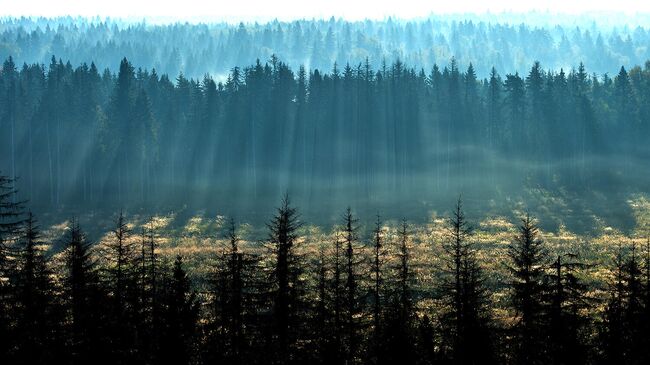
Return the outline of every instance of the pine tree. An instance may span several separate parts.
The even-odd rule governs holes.
[[[625,347],[626,362],[632,364],[639,364],[644,363],[640,360],[647,356],[649,350],[643,347],[643,339],[645,335],[643,331],[643,310],[642,303],[643,299],[642,278],[642,268],[637,249],[636,243],[633,243],[624,265],[623,275],[625,286],[625,292],[626,300],[623,315],[624,324],[626,325]]]
[[[120,213],[115,223],[115,227],[111,232],[113,236],[111,241],[108,244],[108,254],[109,265],[108,273],[117,312],[123,312],[127,304],[128,292],[131,288],[135,266],[136,250],[136,246],[131,240],[131,232],[123,212]]]
[[[55,352],[59,350],[55,346],[57,339],[55,334],[60,333],[57,327],[60,323],[59,313],[56,309],[57,303],[54,302],[54,286],[50,279],[51,272],[47,267],[47,263],[40,246],[44,245],[35,219],[31,211],[27,216],[23,237],[20,241],[20,248],[18,268],[16,283],[17,321],[18,335],[21,340],[17,352],[17,362],[28,364],[32,363],[37,364],[56,359]]]
[[[17,201],[17,192],[14,186],[15,180],[0,174],[0,360],[4,360],[9,361],[15,337],[12,336],[12,331],[13,323],[15,318],[13,313],[14,293],[13,286],[15,274],[14,259],[14,255],[12,247],[20,235],[21,227],[24,222],[23,215],[23,206],[22,202]]]
[[[333,273],[331,282],[333,322],[334,352],[334,358],[336,364],[343,361],[345,350],[343,346],[344,336],[343,324],[344,308],[343,270],[343,252],[342,241],[338,232],[336,232],[336,236],[334,242],[333,267],[332,269]]]
[[[138,252],[136,243],[132,240],[131,232],[123,212],[120,212],[113,228],[112,235],[105,248],[106,270],[106,285],[108,286],[111,299],[111,310],[110,337],[113,342],[116,361],[132,361],[138,354],[133,350],[139,347],[136,328],[139,317],[139,306],[140,288],[138,284]]]
[[[139,348],[143,361],[148,362],[153,362],[159,350],[158,335],[159,320],[161,308],[160,307],[160,297],[159,286],[160,264],[157,252],[157,243],[153,218],[149,218],[148,224],[142,226],[139,255],[137,259],[137,283],[139,287],[139,298],[137,305],[136,321],[138,326]]]
[[[642,275],[640,261],[637,255],[636,243],[632,244],[627,255],[619,242],[613,262],[613,279],[609,286],[608,292],[609,296],[600,330],[600,340],[601,358],[604,363],[612,363],[616,361],[621,363],[638,364],[644,363],[643,359],[647,358],[649,354],[648,349],[643,347],[644,339],[643,311],[642,302],[643,295],[642,284]]]
[[[183,266],[182,256],[177,255],[172,267],[171,276],[165,279],[166,289],[163,301],[163,307],[161,315],[160,352],[158,360],[161,363],[186,365],[191,363],[195,357],[196,328],[198,317],[199,304],[195,293],[191,288],[191,282]]]
[[[650,239],[647,239],[644,255],[643,266],[643,292],[642,301],[643,311],[642,313],[639,327],[642,333],[650,333]],[[646,362],[650,361],[650,339],[646,335],[645,338],[640,339],[640,347],[647,350],[641,356],[641,362]]]
[[[106,361],[105,345],[103,332],[106,326],[102,314],[103,310],[108,308],[105,305],[105,297],[100,286],[96,263],[91,254],[91,244],[87,240],[77,221],[73,220],[69,233],[65,240],[64,306],[67,308],[70,362],[75,363],[84,363],[95,360]]]
[[[549,358],[553,364],[569,364],[586,363],[588,359],[587,342],[587,333],[589,320],[582,312],[592,304],[587,296],[587,287],[579,278],[579,271],[587,267],[581,263],[574,254],[558,255],[551,267],[551,271],[546,277],[548,290],[546,301],[549,307],[547,315],[548,337]]]
[[[281,361],[290,363],[295,361],[297,349],[297,335],[299,330],[297,318],[300,308],[300,300],[299,296],[301,284],[298,280],[301,269],[295,249],[296,240],[298,236],[297,231],[301,226],[296,209],[291,206],[288,195],[285,195],[275,215],[267,226],[269,230],[269,240],[275,261],[272,275],[273,285],[271,292],[272,297],[273,339],[277,347],[277,352],[273,355]]]
[[[487,130],[488,147],[493,149],[498,141],[496,139],[498,135],[499,127],[502,123],[501,118],[502,101],[501,100],[502,93],[501,89],[502,83],[501,79],[495,68],[493,67],[490,73],[490,77],[488,82],[487,109],[487,122],[485,127]]]
[[[219,259],[211,289],[212,299],[211,307],[213,311],[209,331],[209,341],[211,348],[207,357],[213,359],[220,358],[224,361],[233,364],[246,363],[251,357],[251,341],[256,332],[257,320],[255,313],[258,295],[256,286],[258,281],[256,270],[259,261],[255,255],[244,252],[239,245],[241,239],[238,233],[234,220],[230,221],[226,235],[228,246]]]
[[[413,334],[414,324],[413,301],[412,295],[414,278],[412,270],[410,254],[411,246],[407,223],[404,219],[397,231],[397,244],[395,257],[397,260],[393,268],[395,272],[391,290],[390,307],[387,311],[379,363],[386,364],[396,363],[415,364],[415,343]]]
[[[447,226],[446,240],[443,245],[445,266],[444,271],[445,276],[441,290],[442,298],[449,309],[444,313],[443,320],[445,329],[443,355],[454,363],[463,364],[494,363],[495,359],[490,334],[491,320],[487,306],[488,294],[485,288],[483,274],[476,257],[476,249],[471,241],[472,230],[465,217],[462,207],[462,202],[459,198]]]
[[[359,320],[362,310],[359,299],[359,279],[358,281],[359,269],[358,267],[361,262],[356,251],[358,238],[357,233],[358,229],[357,225],[357,220],[352,213],[351,208],[348,207],[343,217],[343,229],[342,233],[344,246],[344,268],[345,280],[343,284],[344,292],[344,313],[345,315],[343,320],[346,363],[353,364],[358,361],[361,337],[360,328],[361,324]]]
[[[417,341],[417,364],[432,365],[438,362],[436,348],[435,330],[432,322],[429,316],[425,314],[419,322],[417,328],[418,332]]]
[[[229,328],[231,352],[236,364],[241,355],[242,348],[243,324],[243,283],[242,272],[243,256],[239,249],[239,239],[234,222],[235,221],[231,221],[230,229],[228,233],[228,237],[230,241],[230,249],[228,261],[228,266],[230,283],[229,288]]]
[[[124,203],[129,196],[127,188],[131,182],[135,182],[135,180],[131,180],[131,166],[129,157],[135,157],[139,155],[133,150],[137,144],[135,142],[135,137],[143,134],[137,132],[133,119],[134,111],[134,99],[135,81],[134,68],[126,58],[123,58],[120,63],[118,76],[110,100],[108,108],[108,113],[111,129],[104,132],[111,134],[105,138],[114,140],[115,150],[111,151],[114,155],[115,159],[112,166],[107,167],[113,172],[113,185],[117,187],[117,195],[119,203]],[[111,138],[112,134],[117,134],[117,138]]]
[[[613,281],[609,283],[608,293],[609,297],[607,301],[599,334],[600,344],[600,357],[602,362],[606,364],[624,363],[625,360],[623,348],[626,340],[624,330],[625,329],[624,318],[625,282],[624,284],[624,259],[622,246],[619,242],[613,261],[614,276]]]
[[[333,363],[337,350],[334,346],[333,336],[335,331],[332,324],[332,315],[329,274],[330,270],[328,263],[326,245],[320,244],[318,250],[318,256],[313,259],[313,279],[315,283],[313,287],[314,303],[312,307],[312,317],[310,323],[313,328],[311,332],[311,338],[314,342],[314,356],[313,361],[324,364]]]
[[[373,302],[372,309],[372,319],[373,327],[371,356],[373,363],[377,362],[379,353],[381,349],[382,323],[384,308],[384,304],[382,300],[384,295],[384,282],[383,269],[386,253],[384,246],[384,235],[382,227],[382,221],[378,215],[373,233],[372,260],[370,272],[372,283],[371,293]]]
[[[522,143],[525,139],[525,129],[522,123],[524,119],[526,110],[525,105],[525,84],[521,77],[516,72],[514,75],[510,74],[507,75],[503,85],[504,97],[504,107],[506,111],[507,119],[506,131],[508,132],[509,140],[506,142],[508,147],[513,146],[520,146],[516,143]]]
[[[545,266],[547,262],[547,254],[542,241],[538,237],[538,229],[530,215],[526,215],[523,219],[517,235],[507,251],[510,262],[508,266],[513,277],[512,286],[512,305],[515,310],[517,321],[513,328],[514,341],[515,361],[520,364],[535,364],[543,362],[545,358],[544,329],[543,322],[544,318],[543,295],[545,289],[543,281]]]

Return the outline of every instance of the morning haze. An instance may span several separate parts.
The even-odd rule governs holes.
[[[28,0],[3,4],[0,15],[0,364],[397,364],[641,364],[650,361],[650,170],[650,6],[632,1],[456,2],[436,4],[407,0],[401,2],[297,1],[198,2],[53,2]]]

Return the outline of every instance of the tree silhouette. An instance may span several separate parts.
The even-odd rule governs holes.
[[[91,254],[91,243],[87,241],[86,237],[79,225],[78,221],[73,220],[68,234],[64,242],[65,246],[64,305],[67,310],[67,331],[69,339],[70,362],[75,363],[82,363],[96,359],[100,361],[106,361],[108,346],[105,342],[105,332],[107,328],[106,317],[102,314],[102,310],[107,309],[105,290],[100,284],[96,261]]]
[[[416,358],[415,353],[413,300],[412,296],[414,278],[411,266],[409,228],[407,222],[403,220],[398,229],[397,236],[397,251],[395,255],[397,261],[394,267],[395,277],[391,287],[390,307],[387,311],[381,352],[379,358],[379,363],[388,364],[398,362],[406,364],[414,364]]]
[[[545,324],[549,327],[548,338],[549,357],[554,364],[586,363],[588,358],[587,345],[589,318],[582,313],[592,304],[587,296],[587,287],[579,278],[580,270],[585,269],[586,265],[579,261],[577,255],[573,254],[558,255],[552,264],[546,278],[548,287],[547,300],[549,307]]]
[[[358,280],[360,260],[356,251],[358,250],[357,243],[358,239],[357,232],[357,220],[353,215],[350,207],[348,207],[343,217],[343,228],[341,233],[343,238],[344,250],[344,263],[343,263],[345,279],[343,285],[344,295],[343,299],[344,305],[344,315],[343,323],[344,331],[346,363],[351,364],[358,362],[358,353],[360,346],[360,328],[359,317],[362,311],[359,300],[359,284]]]
[[[280,206],[268,226],[269,231],[269,241],[275,260],[273,271],[272,303],[273,311],[274,339],[277,346],[277,352],[275,356],[282,361],[290,362],[294,361],[296,354],[296,337],[299,330],[297,320],[297,315],[299,311],[300,300],[299,295],[300,291],[298,277],[301,270],[295,250],[295,242],[298,237],[297,232],[301,225],[298,219],[297,210],[290,205],[288,194],[285,194]]]
[[[491,363],[495,361],[490,334],[491,320],[487,306],[488,294],[484,285],[484,277],[476,256],[476,249],[471,241],[472,228],[468,224],[462,209],[462,202],[459,198],[451,217],[449,218],[444,246],[445,277],[441,290],[442,298],[449,309],[444,314],[445,335],[443,352],[453,363],[466,364]]]
[[[115,347],[114,356],[116,357],[115,361],[127,361],[135,356],[131,352],[130,347],[137,339],[136,322],[139,318],[139,297],[141,292],[138,283],[138,254],[137,245],[131,237],[131,232],[123,212],[120,212],[115,222],[115,228],[111,231],[112,236],[107,243],[105,251],[105,259],[107,260],[106,275],[107,284],[110,289],[109,293],[111,300],[111,310],[110,337]]]
[[[378,215],[373,233],[372,259],[370,271],[372,282],[371,292],[372,298],[372,324],[373,326],[371,355],[373,363],[377,363],[379,361],[378,357],[381,349],[383,332],[382,323],[384,312],[384,306],[383,299],[385,290],[384,283],[383,267],[386,259],[386,251],[384,247],[384,236],[382,222]]]
[[[213,310],[209,331],[209,341],[211,348],[208,355],[210,359],[219,358],[231,364],[246,363],[250,355],[252,337],[255,333],[257,296],[256,281],[260,281],[255,272],[258,262],[257,257],[251,254],[245,253],[239,246],[240,239],[234,220],[231,220],[227,230],[228,247],[219,259],[211,289],[213,297],[211,305]]]
[[[538,229],[530,215],[526,215],[522,220],[518,233],[508,250],[509,269],[513,277],[512,288],[512,305],[516,312],[517,321],[513,328],[514,334],[514,353],[517,363],[537,363],[543,360],[545,355],[544,350],[544,328],[543,323],[544,319],[543,294],[545,290],[543,281],[545,266],[548,262],[546,249],[538,236]]]
[[[37,223],[31,211],[27,216],[23,236],[19,242],[20,246],[18,269],[16,280],[17,327],[19,331],[17,334],[21,340],[16,354],[18,363],[42,363],[57,358],[58,346],[62,345],[60,327],[62,321],[54,293],[54,286],[50,279],[51,273],[47,266],[46,260],[40,248],[43,244]]]
[[[10,247],[15,243],[19,236],[22,225],[24,221],[23,214],[23,206],[21,202],[18,202],[16,196],[17,192],[14,186],[15,180],[6,176],[0,174],[0,279],[0,329],[0,359],[10,360],[14,338],[12,335],[12,329],[14,320],[12,310],[14,299],[14,291],[12,286],[15,275],[14,254]]]
[[[166,290],[163,301],[163,307],[161,315],[160,357],[156,360],[160,363],[175,364],[190,364],[194,356],[196,330],[198,315],[198,303],[195,292],[191,288],[191,282],[183,267],[183,261],[181,256],[177,255],[172,267],[170,277],[166,278]]]

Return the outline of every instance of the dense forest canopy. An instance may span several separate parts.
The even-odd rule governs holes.
[[[114,209],[138,206],[153,212],[186,206],[224,213],[245,213],[259,222],[280,193],[290,191],[309,219],[330,221],[340,205],[351,204],[365,214],[396,209],[395,214],[422,218],[462,193],[486,214],[503,214],[522,202],[546,221],[588,230],[599,218],[620,228],[631,228],[630,194],[645,193],[647,149],[643,141],[648,132],[648,31],[642,18],[571,17],[532,13],[525,15],[445,15],[404,21],[394,18],[351,22],[339,19],[259,23],[158,23],[78,18],[5,18],[0,21],[0,56],[5,56],[0,75],[0,170],[16,180],[22,197],[44,211],[75,211],[84,208]]]
[[[461,70],[455,59],[427,70],[398,61],[375,69],[368,63],[332,65],[328,70],[294,70],[275,56],[244,68],[234,67],[224,82],[218,82],[208,75],[198,79],[162,74],[137,67],[124,57],[117,69],[100,71],[93,63],[74,66],[53,56],[48,66],[33,64],[16,65],[11,57],[5,60],[0,75],[1,135],[1,167],[17,182],[23,197],[44,208],[137,206],[155,208],[194,205],[250,213],[270,209],[273,198],[289,190],[309,213],[328,214],[347,201],[363,210],[397,205],[420,216],[435,203],[463,192],[470,199],[507,199],[526,189],[572,192],[624,202],[627,194],[646,191],[648,147],[645,140],[650,130],[650,65],[617,68],[614,76],[591,74],[581,63],[569,70],[548,70],[535,61],[526,73],[499,74],[494,68],[486,78],[479,78],[472,64]]]
[[[390,64],[398,59],[407,64],[428,70],[435,64],[446,64],[452,57],[456,58],[460,68],[465,69],[472,62],[479,78],[487,77],[494,66],[500,74],[519,72],[524,75],[535,60],[552,70],[569,69],[582,61],[590,71],[598,74],[615,73],[620,66],[630,67],[643,64],[650,56],[650,30],[647,17],[595,16],[573,16],[544,13],[523,14],[440,15],[411,20],[393,18],[352,22],[340,19],[234,24],[222,23],[155,23],[150,21],[130,22],[121,20],[73,18],[0,18],[0,60],[12,55],[17,64],[48,63],[53,54],[75,65],[94,62],[100,70],[116,67],[116,61],[126,56],[134,65],[174,76],[182,72],[188,77],[201,78],[206,72],[223,81],[234,66],[245,67],[256,59],[267,60],[273,53],[296,71],[302,64],[309,70],[317,69],[328,70],[334,62],[343,65],[348,62],[354,65],[368,59],[374,69],[378,69],[384,61]]]

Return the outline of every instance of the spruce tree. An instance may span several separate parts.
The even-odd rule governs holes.
[[[195,349],[199,305],[196,294],[192,289],[190,280],[185,270],[182,257],[177,255],[172,266],[170,276],[165,279],[165,291],[161,316],[160,332],[160,351],[157,360],[160,363],[185,365],[193,362],[196,356]]]
[[[545,309],[543,305],[544,283],[545,268],[548,263],[546,250],[542,241],[539,237],[539,231],[530,214],[523,218],[518,233],[508,248],[508,267],[512,277],[512,304],[515,311],[516,321],[512,329],[514,343],[513,348],[515,361],[519,364],[537,364],[545,361],[544,324],[544,317]]]
[[[404,219],[398,228],[395,257],[396,261],[393,267],[395,274],[390,290],[391,294],[389,307],[386,314],[381,352],[379,358],[379,363],[384,364],[400,363],[407,364],[414,364],[416,359],[415,353],[414,322],[415,317],[413,311],[413,284],[414,278],[411,266],[411,246],[407,223]]]
[[[346,363],[351,364],[358,362],[359,351],[361,343],[361,324],[359,318],[362,312],[361,304],[359,298],[359,266],[361,262],[358,256],[358,232],[357,220],[352,213],[351,208],[348,207],[343,217],[343,229],[342,234],[344,246],[344,270],[345,279],[343,284],[344,292],[344,317],[343,321],[345,344],[345,355]]]
[[[441,289],[441,294],[443,301],[448,308],[443,315],[444,337],[443,354],[449,361],[459,364],[466,364],[493,363],[495,359],[490,336],[491,319],[488,306],[488,293],[485,287],[483,273],[476,256],[477,250],[471,241],[472,229],[465,217],[462,207],[462,202],[459,198],[452,214],[448,221],[445,241],[443,245],[444,253],[444,279]]]
[[[13,312],[15,298],[13,285],[15,277],[14,253],[13,246],[19,237],[22,225],[24,223],[23,210],[23,204],[17,200],[17,192],[15,188],[15,180],[0,174],[0,360],[10,361],[11,357],[12,349],[15,338],[12,334],[12,330],[14,325],[15,316]]]
[[[382,341],[382,322],[384,311],[384,305],[383,301],[384,293],[384,281],[383,268],[386,257],[386,251],[384,247],[384,233],[382,227],[382,221],[378,215],[373,232],[372,258],[370,271],[372,283],[371,291],[372,301],[372,322],[373,328],[372,339],[371,356],[373,363],[377,363]]]
[[[283,199],[281,204],[271,222],[267,224],[269,231],[269,241],[274,258],[274,266],[272,270],[272,286],[271,291],[273,330],[273,336],[276,352],[274,356],[280,361],[289,363],[296,361],[299,329],[298,314],[301,309],[300,296],[301,284],[298,280],[301,272],[301,266],[295,250],[296,241],[298,237],[297,231],[301,226],[296,208],[292,207],[287,193]]]
[[[251,357],[252,337],[256,334],[257,320],[256,316],[258,291],[257,286],[259,279],[256,272],[258,261],[255,255],[244,252],[240,246],[241,239],[234,221],[232,219],[226,231],[227,247],[218,259],[214,278],[211,283],[212,311],[209,326],[208,342],[211,347],[206,355],[212,360],[219,358],[229,363],[236,364],[248,362]]]
[[[136,242],[132,238],[132,232],[127,223],[124,215],[121,211],[115,222],[115,226],[111,232],[112,234],[105,248],[106,270],[105,277],[111,299],[111,310],[110,337],[114,347],[115,362],[132,361],[140,354],[133,350],[139,347],[136,328],[139,317],[139,306],[140,288],[138,284],[138,251]]]
[[[608,286],[608,297],[599,332],[600,348],[599,355],[601,362],[607,364],[624,363],[625,328],[624,319],[625,284],[624,281],[624,255],[622,247],[619,241],[613,260],[613,278]]]
[[[20,250],[18,258],[18,268],[16,282],[17,327],[20,340],[17,356],[17,363],[37,364],[56,359],[55,352],[60,350],[54,346],[59,344],[56,335],[61,333],[58,327],[62,318],[59,317],[58,303],[55,302],[55,293],[54,286],[50,278],[51,274],[41,247],[45,243],[41,241],[41,236],[34,215],[30,212],[27,216],[23,235],[19,242]]]
[[[548,337],[549,359],[554,364],[570,364],[585,363],[589,360],[587,348],[588,342],[589,318],[582,313],[593,304],[587,296],[587,286],[579,279],[580,271],[586,268],[586,265],[579,261],[577,255],[573,254],[558,255],[551,265],[550,270],[546,277],[547,285],[546,301],[549,308],[546,315],[546,324],[548,328]]]
[[[106,298],[100,285],[97,265],[91,254],[91,244],[80,227],[78,221],[73,220],[69,232],[64,240],[65,246],[64,299],[64,305],[67,310],[68,343],[71,363],[85,363],[89,361],[107,361],[105,352],[110,345],[105,343],[106,318],[101,314],[107,310]]]

